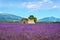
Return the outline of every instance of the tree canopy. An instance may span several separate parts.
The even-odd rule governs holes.
[[[32,15],[31,15],[27,18],[32,19],[34,19],[34,22],[38,21],[37,20],[37,18]]]

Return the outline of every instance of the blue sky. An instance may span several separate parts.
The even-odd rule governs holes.
[[[39,19],[41,18],[53,16],[59,18],[60,18],[60,0],[0,0],[0,13],[4,13],[13,14],[18,16],[25,17],[27,18],[29,15],[33,15]]]

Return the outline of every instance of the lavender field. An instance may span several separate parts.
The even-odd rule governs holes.
[[[60,24],[55,24],[57,23],[53,24],[41,24],[43,23],[39,24],[27,24],[13,23],[0,23],[0,40],[60,40]]]

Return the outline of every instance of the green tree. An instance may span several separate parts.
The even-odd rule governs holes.
[[[36,23],[37,19],[38,18],[34,18],[35,23]]]
[[[13,22],[18,23],[20,21],[16,20],[5,20],[5,22]]]
[[[5,20],[5,22],[12,22],[12,20]]]
[[[37,18],[32,15],[31,15],[27,18],[32,19],[34,19],[34,22],[38,21],[37,20]]]

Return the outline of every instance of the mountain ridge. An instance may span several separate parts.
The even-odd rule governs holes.
[[[37,20],[40,22],[60,22],[60,18],[52,17],[46,17],[41,19]]]
[[[0,12],[0,21],[11,20],[15,20],[19,21],[23,18],[22,17],[10,14],[1,14]]]

